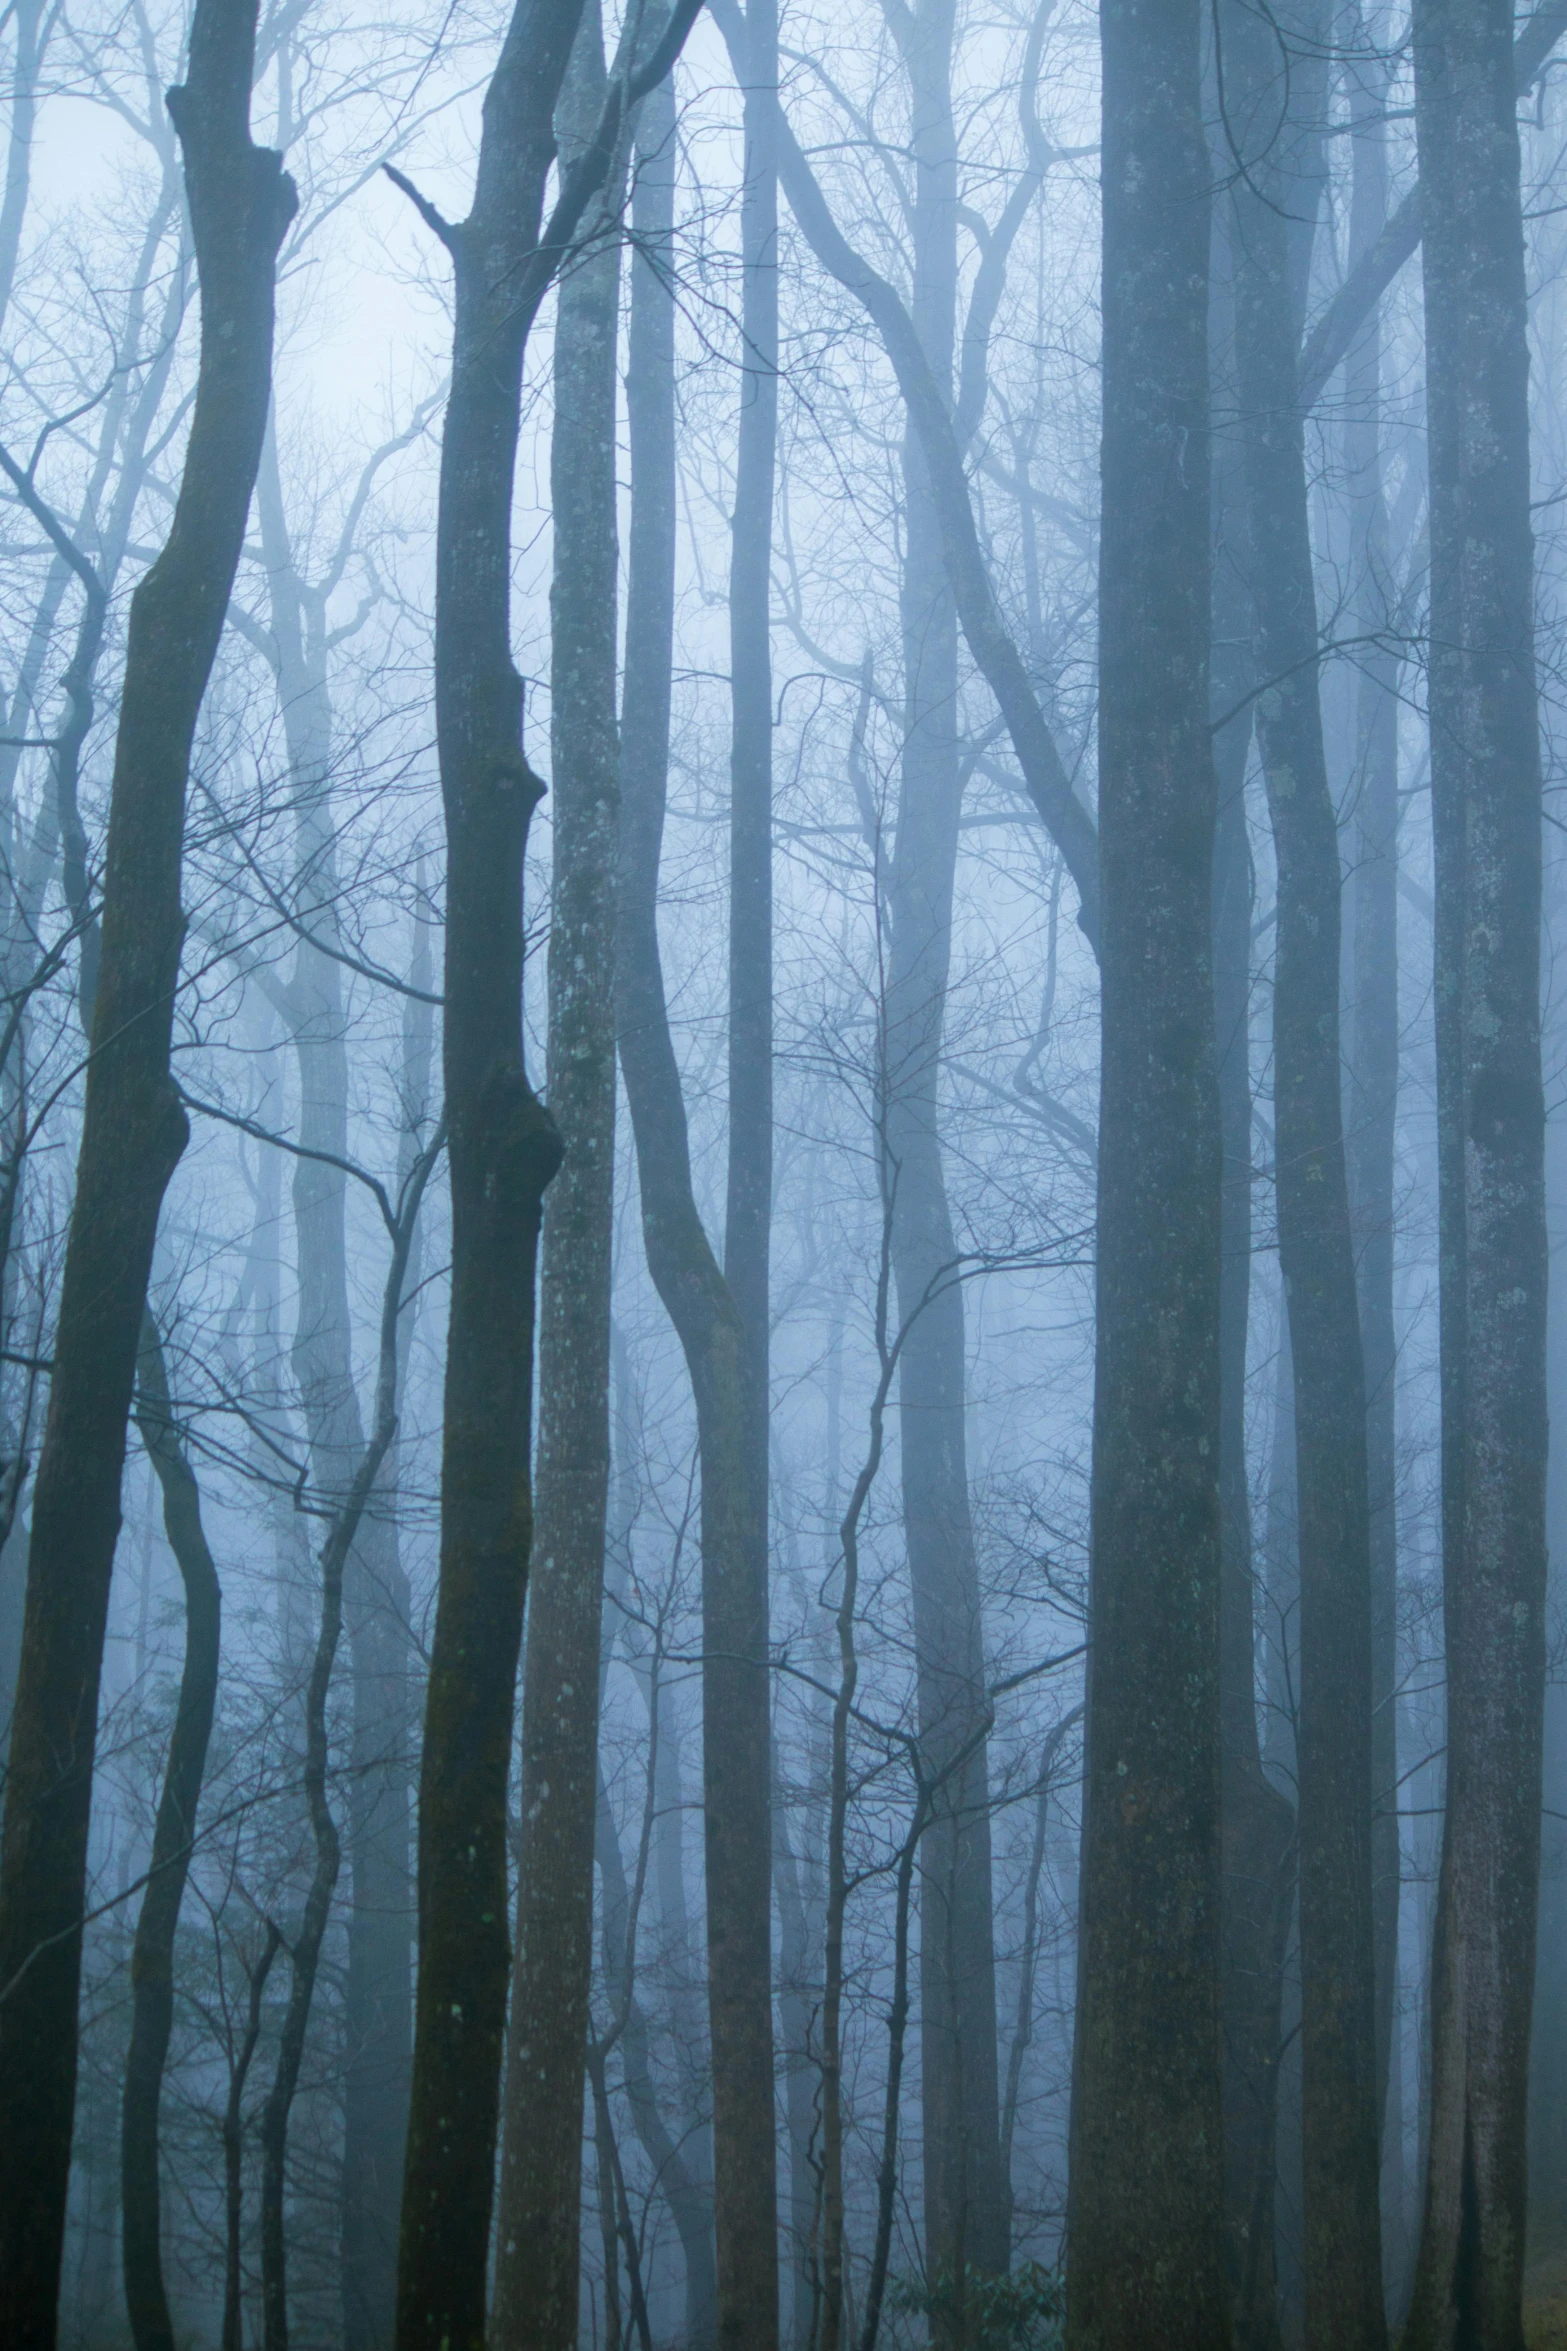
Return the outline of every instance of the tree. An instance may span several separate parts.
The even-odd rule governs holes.
[[[1539,1037],[1541,774],[1533,641],[1533,546],[1530,519],[1527,319],[1511,11],[1495,1],[1416,0],[1413,23],[1423,213],[1431,504],[1431,713],[1440,1205],[1443,1596],[1447,1662],[1447,1792],[1432,1978],[1432,2101],[1424,2218],[1406,2341],[1413,2351],[1515,2351],[1522,2343],[1527,2067],[1538,1880],[1545,1583],[1545,1325],[1544,1120]]]
[[[35,1491],[27,1605],[0,1861],[0,2117],[0,2310],[17,2344],[53,2344],[77,2066],[76,1999],[98,1689],[125,1439],[150,1264],[163,1192],[185,1143],[186,1121],[169,1074],[170,1035],[183,925],[179,890],[190,748],[238,563],[269,401],[274,261],[294,203],[279,157],[252,144],[247,127],[257,11],[251,0],[197,0],[185,83],[168,97],[184,161],[202,304],[201,363],[189,445],[169,540],[134,597],[117,741],[92,1054],[46,1430]]]
[[[1219,1315],[1222,1146],[1215,1069],[1210,939],[1216,785],[1209,731],[1208,168],[1202,129],[1200,11],[1192,0],[1110,0],[1103,10],[1103,384],[1100,725],[1102,1039],[1090,1640],[1077,2055],[1073,2095],[1067,2342],[1083,2351],[1131,2351],[1152,2341],[1210,2351],[1230,2340],[1224,2267],[1219,2022]]]
[[[536,1563],[530,1582],[522,1728],[523,1752],[515,1959],[507,2051],[494,2319],[499,2344],[573,2351],[578,2334],[584,2056],[589,2032],[600,1668],[610,1447],[609,1375],[615,1156],[614,903],[618,835],[616,417],[620,256],[616,223],[606,211],[596,248],[585,252],[560,284],[554,351],[551,745],[554,794],[547,1097],[563,1141],[563,1164],[548,1193],[543,1230],[539,1360],[540,1412]],[[601,12],[588,0],[556,113],[561,155],[568,168],[597,128],[606,83]]]

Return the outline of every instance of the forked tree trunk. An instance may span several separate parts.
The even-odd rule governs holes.
[[[584,2068],[592,1962],[595,1795],[610,1436],[609,1396],[616,1089],[614,1026],[614,909],[618,828],[616,431],[619,244],[613,235],[561,282],[554,344],[552,666],[553,871],[549,971],[547,1097],[565,1152],[545,1205],[540,1294],[540,1416],[535,1560],[530,1579],[522,1722],[522,1827],[500,2178],[493,2334],[502,2351],[575,2351],[578,2335]],[[592,135],[602,108],[606,79],[600,6],[586,1],[556,115],[561,157],[568,165]]]
[[[1310,2351],[1380,2351],[1387,2338],[1382,2296],[1372,1903],[1371,1599],[1364,1372],[1343,1130],[1340,1001],[1341,882],[1337,822],[1326,771],[1302,415],[1296,405],[1297,353],[1320,180],[1320,124],[1308,37],[1322,33],[1315,6],[1286,19],[1305,53],[1282,58],[1278,29],[1237,5],[1223,19],[1232,128],[1247,167],[1234,189],[1237,376],[1253,555],[1251,575],[1258,682],[1257,731],[1277,860],[1277,952],[1274,1000],[1276,1171],[1281,1269],[1287,1287],[1295,1398],[1300,1575],[1299,1839],[1302,1994],[1305,2328]]]
[[[125,1440],[149,1269],[163,1194],[186,1140],[186,1122],[168,1067],[183,926],[180,885],[185,793],[192,742],[239,559],[269,401],[275,258],[294,203],[279,157],[250,143],[248,124],[256,13],[253,0],[196,0],[186,84],[169,99],[183,153],[202,300],[201,356],[191,434],[169,540],[133,597],[114,771],[104,892],[102,954],[74,1206],[64,1272],[48,1420],[35,1492],[27,1606],[0,1859],[0,2330],[22,2351],[54,2343],[77,2059],[77,1995],[97,1704]]]
[[[399,2253],[397,2351],[468,2351],[482,2343],[510,1953],[506,1914],[506,1796],[532,1512],[529,1454],[535,1266],[544,1192],[561,1156],[558,1134],[525,1075],[522,1026],[523,864],[529,821],[542,789],[522,750],[523,693],[510,651],[510,528],[524,352],[532,320],[619,148],[625,109],[666,75],[695,13],[696,0],[678,0],[645,66],[612,86],[595,136],[565,175],[546,236],[539,233],[546,176],[554,154],[553,120],[583,0],[518,0],[486,98],[473,210],[456,226],[414,198],[453,258],[455,286],[453,366],[442,448],[436,558],[435,705],[447,848],[444,1063],[451,1166],[452,1258],[443,1441],[441,1559],[425,1723],[419,1811],[419,1969],[412,2095]]]
[[[1222,1142],[1216,1081],[1210,939],[1216,788],[1209,729],[1208,163],[1203,134],[1199,0],[1106,0],[1102,9],[1104,246],[1100,738],[1102,1042],[1089,1676],[1078,2013],[1068,2220],[1067,2342],[1076,2351],[1215,2351],[1230,2340],[1224,2257],[1220,2058],[1219,1379]]]
[[[1542,787],[1533,633],[1526,285],[1510,0],[1416,0],[1413,16],[1417,128],[1423,197],[1431,516],[1431,723],[1441,1295],[1442,1501],[1447,1679],[1447,1799],[1433,1961],[1431,2122],[1423,2231],[1405,2346],[1423,2351],[1521,2351],[1527,2075],[1539,1863],[1541,1744],[1545,1669],[1546,1251],[1539,1001]]]

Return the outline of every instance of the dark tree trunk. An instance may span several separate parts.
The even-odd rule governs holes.
[[[155,1821],[148,1879],[137,1922],[131,1961],[132,2014],[121,2127],[122,2260],[127,2313],[137,2351],[174,2351],[174,2336],[164,2284],[161,2255],[159,2118],[163,2075],[173,2020],[175,1939],[189,1865],[219,1677],[221,1588],[202,1524],[200,1492],[174,1423],[161,1342],[150,1309],[145,1312],[138,1361],[137,1422],[162,1490],[165,1531],[184,1585],[186,1643],[175,1719]]]
[[[530,1580],[522,1723],[522,1831],[500,2182],[493,2335],[509,2351],[576,2351],[584,2077],[592,1961],[595,1794],[610,1434],[609,1395],[615,1127],[614,924],[618,824],[616,434],[619,244],[611,237],[561,283],[554,346],[552,666],[553,869],[549,977],[547,1094],[565,1154],[547,1199],[543,1230],[539,1354],[540,1414],[535,1561]],[[568,165],[597,128],[605,87],[602,20],[596,0],[587,0],[556,116],[562,159]]]
[[[1274,1001],[1275,1155],[1281,1269],[1289,1298],[1299,1510],[1301,1692],[1298,1737],[1302,2009],[1305,2331],[1313,2351],[1380,2351],[1387,2338],[1382,2298],[1371,1856],[1371,1604],[1364,1375],[1343,1133],[1340,1007],[1341,878],[1336,815],[1328,782],[1319,695],[1318,634],[1301,414],[1296,404],[1296,355],[1320,178],[1320,124],[1309,59],[1289,59],[1290,121],[1277,124],[1286,75],[1274,26],[1237,7],[1225,18],[1232,125],[1249,170],[1234,189],[1237,373],[1251,525],[1258,733],[1278,868]]]
[[[505,1829],[514,1694],[531,1531],[529,1456],[535,1260],[544,1191],[559,1157],[559,1142],[525,1075],[522,1029],[522,871],[528,824],[541,788],[522,751],[523,691],[510,652],[510,520],[524,347],[543,281],[537,266],[544,185],[553,152],[553,116],[583,0],[518,0],[487,94],[472,213],[445,233],[456,278],[453,364],[442,449],[437,541],[435,676],[436,730],[447,838],[444,1056],[452,1209],[451,1308],[447,1342],[439,1590],[425,1718],[418,1839],[419,1968],[412,2087],[399,2254],[398,2351],[476,2351],[482,2340],[509,1961]]]
[[[1215,1066],[1211,939],[1216,783],[1209,731],[1208,172],[1201,104],[1201,11],[1196,0],[1107,0],[1102,10],[1104,294],[1100,706],[1102,1044],[1089,1686],[1078,2012],[1070,2187],[1067,2341],[1077,2351],[1216,2351],[1230,2340],[1224,2258],[1220,2029],[1219,1386],[1222,1142]]]
[[[1224,2066],[1226,2233],[1232,2315],[1238,2351],[1276,2351],[1280,2341],[1275,2246],[1275,2150],[1283,1968],[1294,1885],[1295,1827],[1292,1805],[1264,1773],[1256,1708],[1255,1567],[1245,1423],[1252,1248],[1253,1118],[1250,1043],[1254,887],[1244,792],[1253,721],[1246,502],[1235,435],[1220,432],[1213,453],[1213,639],[1210,687],[1219,790],[1213,896],[1214,995],[1224,1162],[1220,1312],[1221,1705],[1224,1890],[1222,2011]],[[1216,206],[1212,318],[1215,415],[1233,407],[1234,331],[1226,209]]]
[[[1431,499],[1431,713],[1441,1277],[1442,1498],[1447,1679],[1447,1797],[1432,1982],[1432,2101],[1424,2221],[1406,2342],[1410,2351],[1520,2351],[1526,2192],[1526,2093],[1539,1860],[1541,1744],[1545,1664],[1546,1264],[1539,1004],[1542,789],[1533,639],[1526,294],[1510,5],[1504,0],[1415,0],[1416,121],[1422,179]]]
[[[776,2163],[771,2015],[769,1818],[770,1774],[765,1463],[753,1460],[749,1327],[712,1253],[692,1191],[686,1115],[668,1021],[656,924],[658,875],[667,786],[675,545],[675,452],[672,296],[657,268],[640,253],[634,266],[628,398],[633,468],[623,712],[636,718],[622,730],[622,833],[617,972],[617,1028],[637,1154],[644,1239],[650,1273],[680,1338],[697,1403],[703,1574],[703,1759],[719,2343],[771,2351],[777,2336]],[[669,241],[668,212],[646,224],[654,250]],[[672,208],[672,179],[660,174],[659,191]]]
[[[294,200],[277,156],[250,143],[248,117],[256,12],[249,0],[197,0],[186,85],[169,100],[182,147],[202,298],[201,360],[191,434],[169,541],[134,595],[117,741],[104,892],[102,955],[73,1213],[64,1271],[49,1414],[35,1492],[23,1653],[13,1725],[0,1878],[0,2328],[19,2351],[53,2345],[68,2178],[77,2050],[77,1991],[97,1703],[126,1429],[160,1201],[186,1140],[186,1121],[169,1074],[170,1035],[183,929],[180,883],[185,791],[193,737],[237,567],[269,403],[274,261]]]

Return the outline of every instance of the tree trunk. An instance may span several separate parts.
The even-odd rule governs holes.
[[[675,542],[675,462],[672,297],[657,271],[640,252],[634,266],[628,397],[633,481],[623,711],[636,717],[622,732],[622,836],[617,969],[617,1029],[635,1140],[648,1268],[681,1341],[697,1405],[703,1573],[703,1775],[720,2344],[774,2351],[777,2335],[776,2162],[771,2018],[769,1821],[770,1785],[765,1461],[754,1461],[748,1325],[713,1255],[692,1191],[686,1117],[665,1000],[655,916],[668,765]],[[668,246],[674,158],[655,142],[650,108],[649,147],[667,162],[657,176],[644,164],[638,190],[647,189],[646,238]]]
[[[436,730],[447,838],[444,1054],[452,1207],[451,1299],[445,1392],[439,1590],[427,1696],[419,1807],[419,1981],[397,2288],[398,2351],[475,2351],[482,2344],[502,2048],[509,1972],[505,1824],[514,1694],[531,1531],[529,1456],[535,1260],[544,1191],[559,1159],[559,1142],[525,1075],[522,1028],[522,872],[528,825],[541,788],[522,751],[523,693],[509,645],[511,512],[524,348],[543,280],[536,265],[545,180],[553,154],[553,114],[581,12],[581,0],[518,0],[486,99],[473,209],[463,225],[444,229],[456,278],[453,363],[442,448],[437,539],[435,676]]]
[[[614,1026],[614,899],[618,826],[616,434],[619,247],[613,239],[578,264],[560,287],[554,350],[552,665],[553,856],[547,1094],[565,1152],[544,1213],[539,1342],[540,1421],[535,1563],[530,1582],[522,1725],[522,1839],[518,1865],[516,1947],[507,2056],[493,2334],[508,2351],[574,2351],[577,2342],[584,2071],[592,1963],[595,1791],[610,1435],[609,1396],[616,1089]],[[556,115],[562,158],[568,164],[592,136],[603,105],[605,73],[600,7],[587,0]]]
[[[1416,121],[1422,179],[1431,493],[1431,709],[1441,1277],[1442,1497],[1447,1684],[1447,1795],[1432,1982],[1432,2106],[1423,2231],[1406,2342],[1410,2351],[1519,2351],[1526,2209],[1526,2093],[1539,1862],[1541,1745],[1545,1665],[1546,1261],[1539,1005],[1542,788],[1533,641],[1526,294],[1510,5],[1503,0],[1415,0]]]
[[[1367,640],[1358,658],[1353,773],[1353,989],[1349,1052],[1347,1167],[1356,1245],[1366,1395],[1372,1651],[1372,1872],[1376,2106],[1382,2133],[1383,2218],[1402,2234],[1402,2136],[1388,2111],[1396,2012],[1400,1879],[1397,1729],[1396,1337],[1394,1315],[1395,1130],[1398,1092],[1398,658],[1387,639],[1396,624],[1382,456],[1382,334],[1376,310],[1345,368],[1349,416],[1346,434],[1358,635]],[[1387,216],[1386,66],[1361,64],[1356,79],[1351,218],[1351,261],[1370,248]],[[1365,10],[1362,55],[1379,60],[1385,49],[1386,11]]]
[[[1294,1808],[1263,1771],[1256,1702],[1256,1583],[1245,1424],[1252,1251],[1253,1117],[1250,1040],[1254,887],[1244,792],[1253,725],[1246,501],[1235,436],[1220,431],[1213,456],[1213,639],[1210,686],[1218,792],[1213,901],[1214,998],[1224,1162],[1220,1320],[1221,1699],[1224,1898],[1222,1999],[1227,2257],[1237,2351],[1277,2351],[1280,2342],[1275,2244],[1275,2153],[1283,1966],[1295,1880]],[[1215,206],[1211,324],[1215,411],[1233,406],[1235,350],[1227,208]]]
[[[1336,815],[1327,778],[1319,690],[1318,633],[1301,414],[1295,404],[1301,317],[1320,183],[1320,112],[1309,59],[1289,57],[1290,120],[1277,124],[1285,81],[1276,29],[1238,7],[1225,19],[1232,126],[1249,168],[1234,190],[1239,424],[1250,503],[1258,732],[1278,869],[1274,992],[1275,1154],[1281,1271],[1287,1288],[1295,1399],[1300,1578],[1299,1859],[1302,1994],[1305,2329],[1309,2351],[1381,2351],[1387,2337],[1382,2299],[1371,1855],[1371,1602],[1364,1375],[1343,1132],[1339,1023],[1341,882]]]
[[[0,2324],[19,2351],[54,2343],[78,2044],[76,2009],[97,1701],[126,1433],[146,1289],[161,1200],[186,1138],[186,1121],[169,1074],[170,1039],[183,924],[179,898],[185,791],[191,748],[241,549],[269,401],[274,261],[294,200],[278,157],[251,144],[247,127],[256,12],[248,0],[197,0],[186,85],[169,99],[182,146],[202,297],[202,340],[196,404],[170,539],[133,598],[113,781],[103,909],[103,948],[74,1205],[64,1273],[49,1413],[35,1493],[24,1644],[12,1736],[0,1881]]]
[[[162,2267],[159,2122],[162,2082],[173,2020],[175,1936],[194,1842],[196,1818],[217,1694],[220,1658],[221,1590],[202,1522],[200,1492],[172,1416],[166,1371],[156,1322],[146,1310],[138,1359],[137,1423],[162,1489],[165,1531],[183,1582],[186,1612],[186,1642],[176,1714],[154,1826],[147,1884],[139,1912],[131,1959],[132,2017],[122,2112],[121,2147],[122,2259],[127,2313],[137,2351],[175,2351]]]
[[[914,1615],[919,1718],[927,1772],[935,1779],[958,1750],[971,1749],[963,1768],[945,1781],[918,1858],[920,2027],[926,2272],[947,2281],[961,2311],[966,2268],[997,2275],[1008,2267],[1002,2182],[987,1749],[973,1735],[986,1716],[983,1626],[967,1474],[965,1313],[960,1285],[939,1278],[957,1257],[942,1160],[939,1090],[962,782],[958,719],[958,624],[924,452],[911,420],[903,451],[906,539],[900,590],[905,689],[904,740],[888,895],[891,943],[887,997],[887,1148],[896,1171],[893,1257],[903,1348],[898,1384],[903,1512]],[[954,0],[921,0],[907,17],[895,16],[910,88],[914,166],[912,318],[925,359],[943,395],[951,397],[957,310],[957,147],[951,100]]]
[[[1208,198],[1198,0],[1106,0],[1102,10],[1104,215],[1100,751],[1102,1039],[1089,1681],[1078,2014],[1069,2199],[1067,2341],[1074,2351],[1216,2351],[1230,2340],[1224,2261],[1220,2031],[1219,1384],[1222,1140],[1215,1066],[1211,939],[1216,783],[1209,731]]]

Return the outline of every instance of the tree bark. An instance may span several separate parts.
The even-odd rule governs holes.
[[[192,742],[237,567],[269,402],[274,260],[294,203],[279,157],[250,143],[248,117],[256,12],[249,0],[197,0],[186,83],[169,101],[182,146],[202,299],[202,343],[195,411],[170,538],[133,598],[115,763],[104,893],[102,959],[46,1431],[35,1493],[27,1607],[0,1860],[0,2325],[20,2348],[54,2343],[77,2057],[76,2002],[97,1703],[128,1414],[159,1206],[187,1135],[168,1065],[183,920],[179,900],[185,790]]]
[[[1106,0],[1101,12],[1104,206],[1100,755],[1102,1042],[1088,1711],[1078,2013],[1068,2220],[1067,2341],[1074,2351],[1214,2351],[1231,2341],[1225,2275],[1220,2058],[1219,1361],[1222,1141],[1215,1065],[1211,936],[1216,783],[1209,729],[1208,197],[1198,0]]]
[[[1527,315],[1511,10],[1504,0],[1417,0],[1413,15],[1417,129],[1423,196],[1431,514],[1431,712],[1440,1213],[1443,1569],[1447,1664],[1447,1795],[1432,1978],[1432,2102],[1423,2230],[1406,2341],[1409,2351],[1519,2351],[1526,2208],[1526,2091],[1538,1882],[1545,1641],[1545,1320],[1544,1119],[1539,1027],[1542,786],[1533,639],[1533,548],[1530,515]]]
[[[1302,1990],[1305,2329],[1311,2351],[1381,2351],[1387,2337],[1382,2301],[1371,1842],[1371,1595],[1364,1372],[1343,1131],[1340,1008],[1341,871],[1321,720],[1317,621],[1302,419],[1294,400],[1301,314],[1321,183],[1321,95],[1311,88],[1319,17],[1309,8],[1283,20],[1298,47],[1281,66],[1278,28],[1237,6],[1224,18],[1232,128],[1247,167],[1234,187],[1239,425],[1250,504],[1258,735],[1278,867],[1274,994],[1275,1156],[1281,1269],[1287,1287],[1295,1398],[1300,1575],[1299,1859]]]
[[[609,1400],[616,1084],[614,1025],[614,899],[618,827],[616,434],[619,243],[612,238],[578,264],[560,286],[554,352],[552,663],[553,860],[546,1093],[565,1153],[547,1198],[543,1229],[539,1354],[540,1414],[535,1563],[530,1581],[522,1724],[522,1828],[500,2182],[493,2329],[496,2343],[520,2351],[574,2351],[577,2343],[584,2072],[592,1962],[595,1795],[610,1434]],[[568,164],[592,136],[603,106],[605,71],[600,7],[587,0],[556,114],[562,161]]]
[[[668,283],[646,254],[670,243],[673,155],[669,157],[656,180],[645,163],[638,182],[648,193],[647,239],[634,264],[628,396],[632,462],[632,505],[623,698],[622,815],[616,1022],[637,1155],[644,1239],[650,1274],[681,1341],[697,1406],[703,1573],[703,1764],[719,2344],[773,2351],[777,2341],[776,2170],[770,1967],[770,1755],[765,1464],[752,1460],[748,1324],[717,1263],[694,1201],[684,1100],[669,1027],[657,933],[658,874],[667,787],[675,546],[674,311]]]

